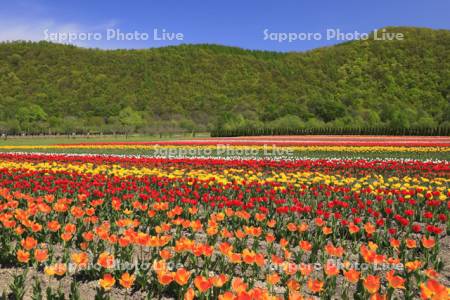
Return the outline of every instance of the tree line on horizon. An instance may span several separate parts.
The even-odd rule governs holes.
[[[290,128],[294,130],[313,128],[377,127],[396,128],[421,128],[446,127],[450,126],[450,31],[419,28],[394,27],[387,30],[405,33],[404,41],[354,41],[310,51],[284,53],[248,50],[217,45],[185,45],[139,50],[110,50],[88,49],[45,42],[16,42],[0,43],[0,132],[11,134],[66,133],[128,133],[132,132],[153,133],[176,131],[248,130],[260,128]]]

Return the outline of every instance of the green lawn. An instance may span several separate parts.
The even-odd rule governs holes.
[[[113,135],[97,136],[89,136],[91,137],[81,136],[69,137],[65,135],[48,137],[43,136],[23,137],[8,137],[6,140],[0,137],[0,146],[9,146],[32,145],[46,145],[61,144],[84,143],[107,142],[138,142],[159,141],[176,140],[200,138],[204,138],[209,137],[209,133],[196,133],[195,137],[190,134],[174,134],[171,136],[166,135],[161,138],[155,135],[134,135],[126,137],[123,135],[111,136]]]

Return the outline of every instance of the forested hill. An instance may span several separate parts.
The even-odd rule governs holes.
[[[187,45],[141,50],[99,50],[42,42],[17,42],[0,44],[0,129],[18,132],[51,131],[67,132],[77,130],[106,131],[127,130],[156,131],[160,128],[169,129],[205,130],[217,127],[230,128],[259,126],[286,127],[321,126],[339,126],[384,125],[400,127],[450,125],[450,31],[419,28],[391,27],[388,31],[405,33],[404,41],[354,41],[306,52],[282,53],[243,50],[238,48],[213,45]]]

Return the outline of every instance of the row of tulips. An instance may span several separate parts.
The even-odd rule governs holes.
[[[230,153],[246,153],[259,152],[263,153],[271,150],[273,153],[276,148],[279,152],[286,151],[294,153],[321,152],[335,152],[339,153],[343,152],[352,153],[381,153],[385,152],[400,153],[419,153],[450,152],[450,143],[420,144],[413,146],[401,144],[384,145],[372,144],[354,145],[351,143],[347,145],[341,143],[331,144],[325,143],[299,144],[301,145],[272,142],[253,144],[241,143],[214,143],[208,142],[204,143],[184,144],[176,144],[168,143],[162,144],[156,143],[100,143],[78,144],[44,145],[1,145],[0,150],[6,151],[41,150],[138,150],[158,152],[174,152],[187,153],[191,152],[202,153],[200,152],[225,154]]]
[[[167,146],[172,145],[184,146],[217,145],[223,144],[241,146],[261,146],[269,144],[279,146],[395,146],[418,147],[422,146],[429,147],[450,147],[450,137],[442,136],[415,136],[417,137],[399,136],[258,136],[252,137],[246,136],[244,137],[222,138],[206,138],[200,139],[178,140],[139,142],[106,142],[84,143],[62,144],[61,145],[146,145],[163,145]]]
[[[78,281],[97,282],[96,298],[151,297],[234,299],[370,298],[375,299],[400,298],[447,299],[449,294],[444,284],[445,254],[443,245],[448,233],[450,194],[449,166],[448,162],[390,161],[350,161],[328,160],[282,161],[182,159],[172,160],[131,157],[103,156],[1,154],[0,166],[0,261],[23,271],[31,270],[57,282],[72,281],[71,294],[76,295]],[[21,295],[20,271],[10,289],[13,295]],[[39,295],[39,279],[31,292]]]

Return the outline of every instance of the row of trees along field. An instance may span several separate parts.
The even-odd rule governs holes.
[[[367,122],[355,122],[350,119],[346,122],[335,122],[327,123],[315,118],[305,121],[296,116],[288,115],[270,122],[252,122],[241,117],[237,118],[231,118],[221,126],[213,128],[206,126],[198,126],[190,119],[155,120],[151,118],[145,118],[144,113],[136,111],[129,107],[122,109],[118,115],[107,119],[97,116],[82,118],[70,116],[63,118],[49,115],[38,105],[31,105],[20,108],[17,118],[0,121],[0,133],[11,135],[17,135],[21,134],[32,135],[43,134],[47,135],[60,134],[128,134],[132,133],[155,134],[175,132],[189,132],[210,131],[216,136],[259,135],[295,134],[320,134],[328,130],[330,134],[344,134],[345,130],[349,130],[349,134],[356,134],[361,130],[367,134],[387,134],[391,131],[396,132],[404,131],[416,136],[415,132],[422,132],[427,135],[430,130],[429,135],[436,135],[435,132],[440,132],[440,128],[450,128],[449,123],[445,123],[441,126],[437,126],[433,120],[422,120],[411,125],[407,122],[391,122],[389,126],[380,125],[372,127],[366,127]]]
[[[248,136],[287,135],[384,135],[407,136],[450,136],[450,126],[441,126],[439,127],[411,127],[407,128],[403,127],[344,127],[340,128],[336,127],[297,128],[260,128],[256,129],[248,128],[243,128],[231,130],[219,129],[211,131],[211,137],[225,137]]]
[[[403,41],[354,41],[305,52],[280,53],[264,51],[254,51],[215,45],[186,45],[140,50],[110,50],[88,49],[44,42],[20,42],[0,43],[0,131],[10,133],[93,133],[136,132],[233,130],[243,128],[307,128],[382,127],[403,128],[449,126],[450,119],[450,31],[403,27],[394,27],[387,30],[405,33]]]

